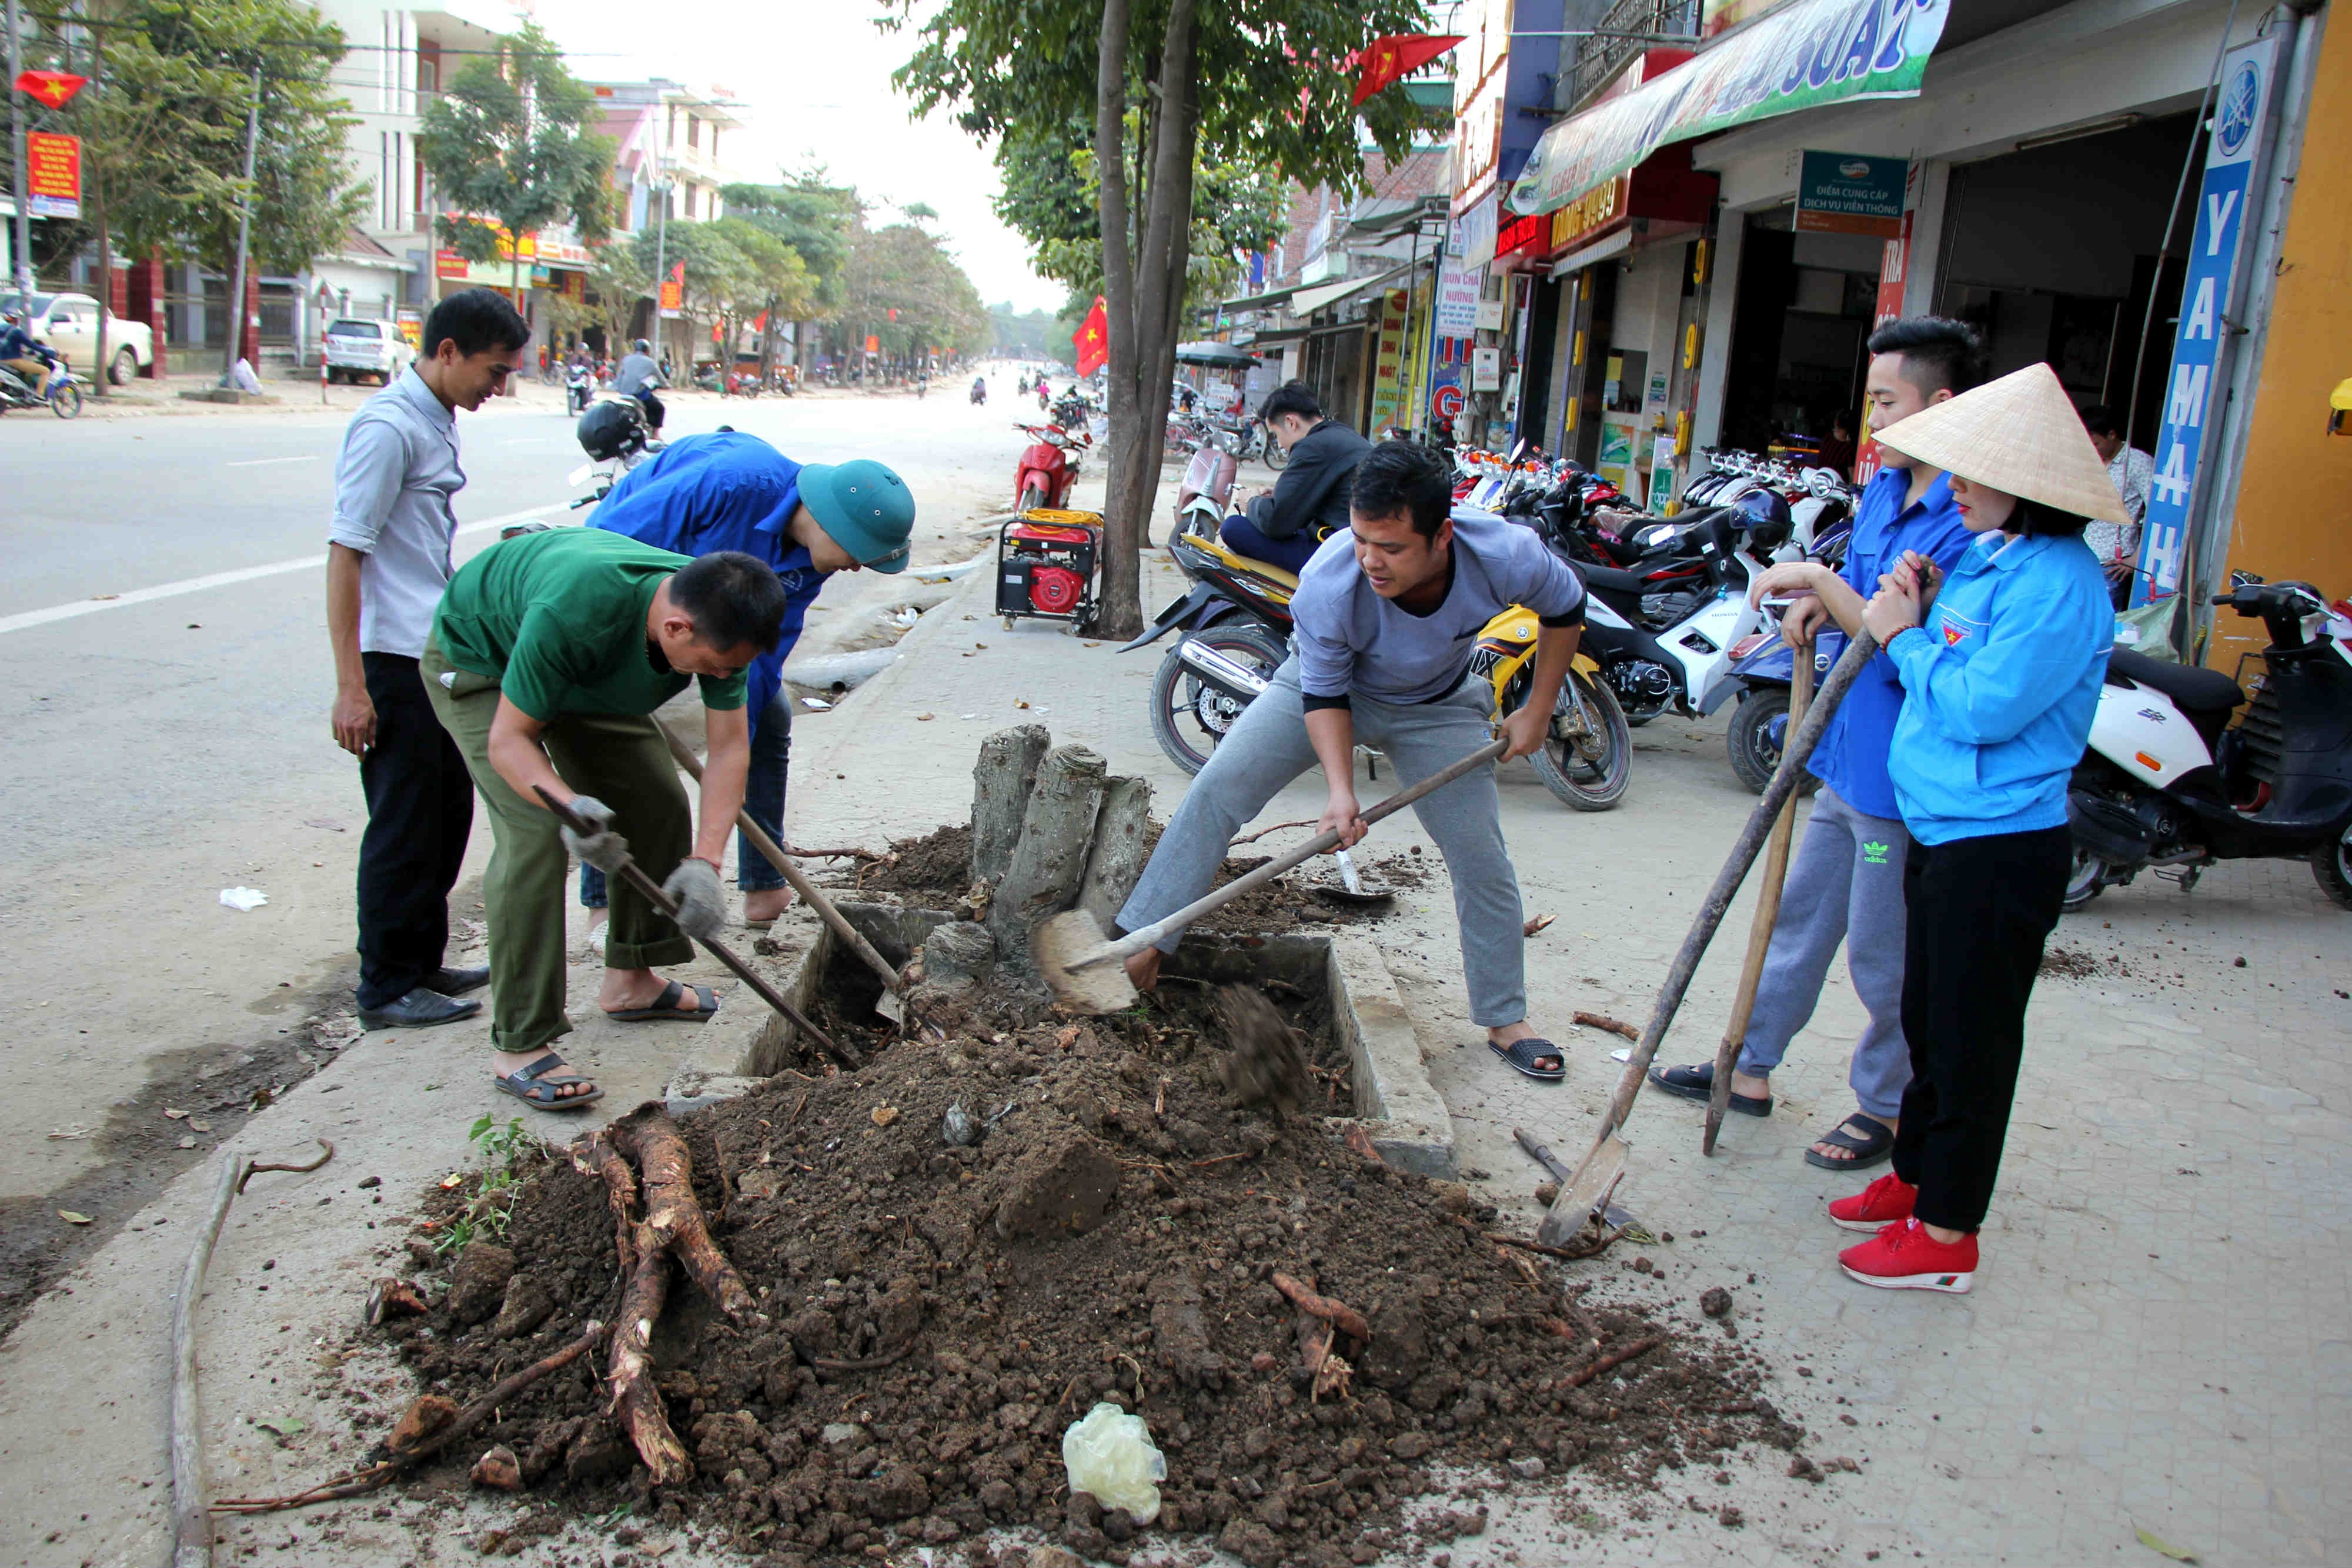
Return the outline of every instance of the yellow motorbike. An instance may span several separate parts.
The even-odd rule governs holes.
[[[1150,628],[1119,651],[1138,649],[1181,627],[1184,633],[1164,657],[1151,691],[1154,733],[1164,752],[1188,773],[1196,773],[1288,653],[1295,576],[1277,566],[1234,553],[1209,528],[1190,526],[1190,518],[1168,544],[1173,557],[1195,585],[1186,597],[1165,607]],[[1631,782],[1631,728],[1597,662],[1580,652],[1557,699],[1550,737],[1528,761],[1557,799],[1580,811],[1613,808]],[[1534,611],[1515,604],[1494,617],[1479,633],[1469,668],[1492,688],[1494,722],[1523,705],[1533,679],[1538,618]]]

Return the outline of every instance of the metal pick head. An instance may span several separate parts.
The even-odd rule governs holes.
[[[1537,1239],[1546,1246],[1565,1246],[1604,1207],[1623,1171],[1631,1145],[1612,1132],[1601,1140],[1571,1174],[1539,1226]]]
[[[1032,959],[1063,1007],[1072,1011],[1095,1015],[1121,1011],[1134,1003],[1138,994],[1121,962],[1105,953],[1109,942],[1094,915],[1083,910],[1074,910],[1054,916],[1033,928],[1030,940]]]
[[[1360,897],[1364,895],[1364,888],[1360,875],[1349,851],[1343,848],[1334,852],[1344,884],[1350,894]]]

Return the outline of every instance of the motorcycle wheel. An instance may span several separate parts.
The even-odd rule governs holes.
[[[1177,647],[1171,647],[1155,677],[1151,697],[1154,737],[1168,758],[1189,775],[1199,773],[1221,739],[1239,719],[1246,705],[1206,685],[1179,659]],[[1261,677],[1269,677],[1287,656],[1287,647],[1271,631],[1254,623],[1239,622],[1210,626],[1189,635]]]
[[[2334,845],[2321,845],[2310,857],[2315,876],[2323,891],[2340,907],[2352,911],[2352,826],[2348,826]]]
[[[1630,783],[1633,758],[1630,727],[1613,692],[1578,671],[1569,677],[1601,725],[1605,749],[1600,760],[1589,760],[1568,740],[1551,737],[1528,758],[1538,777],[1557,799],[1575,810],[1592,812],[1612,809],[1619,802]],[[1568,690],[1564,685],[1555,712],[1569,708]]]
[[[1780,767],[1786,738],[1790,698],[1786,688],[1761,688],[1741,697],[1727,732],[1727,745],[1732,768],[1745,787],[1760,796]],[[1821,781],[1808,771],[1799,781],[1799,794],[1808,797],[1817,790]]]
[[[1023,488],[1015,506],[1015,511],[1024,513],[1045,506],[1045,493],[1034,486]]]
[[[1269,468],[1278,472],[1286,467],[1289,453],[1268,431],[1264,439],[1263,460]]]
[[[2073,864],[2062,900],[2062,914],[2078,913],[2095,900],[2107,883],[2110,871],[2109,862],[2076,846]]]
[[[53,411],[58,418],[68,420],[76,418],[82,413],[83,395],[78,384],[64,387],[53,392],[48,400]]]

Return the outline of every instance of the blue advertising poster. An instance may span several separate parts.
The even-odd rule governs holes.
[[[2169,369],[2162,395],[2163,408],[2131,601],[2137,606],[2178,591],[2207,438],[2221,413],[2223,375],[2217,374],[2218,353],[2235,302],[2232,287],[2253,222],[2250,212],[2255,161],[2268,111],[2276,40],[2263,38],[2226,56],[2212,113],[2210,135]]]
[[[1909,167],[1909,160],[1807,150],[1801,155],[1799,192],[1793,226],[1799,232],[1853,233],[1890,240],[1900,235]]]

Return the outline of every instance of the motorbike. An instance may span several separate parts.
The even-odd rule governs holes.
[[[566,408],[567,415],[574,417],[583,412],[594,394],[596,383],[593,369],[584,364],[572,364],[565,369]]]
[[[985,380],[976,379],[970,389],[969,401],[972,405],[984,405],[987,400],[988,392]]]
[[[1163,609],[1150,628],[1118,651],[1134,652],[1182,627],[1185,631],[1155,675],[1151,698],[1154,733],[1165,755],[1189,774],[1196,773],[1288,654],[1295,576],[1234,553],[1193,513],[1170,541],[1171,553],[1195,585],[1189,594]],[[1633,755],[1626,716],[1600,676],[1598,662],[1580,653],[1556,702],[1550,737],[1528,759],[1538,776],[1555,797],[1578,810],[1601,810],[1615,806],[1630,783]],[[1492,689],[1496,722],[1525,703],[1533,677],[1539,619],[1533,611],[1514,604],[1488,621],[1474,645],[1469,669]]]
[[[2270,638],[2250,691],[2221,672],[2160,662],[2119,646],[2112,652],[2085,752],[2070,782],[2068,804],[2074,858],[2063,908],[2078,912],[2108,887],[2126,885],[2147,868],[2189,890],[2208,865],[2225,859],[2306,859],[2321,889],[2339,906],[2352,910],[2352,607],[2329,604],[2313,585],[2295,581],[2267,583],[2249,573],[2236,573],[2231,591],[2215,595],[2211,603],[2262,621]]]
[[[1017,423],[1015,427],[1031,436],[1031,443],[1021,454],[1016,465],[1014,511],[1025,512],[1038,507],[1063,508],[1077,474],[1080,457],[1092,442],[1085,429],[1066,429],[1059,423]]]
[[[1761,627],[1763,612],[1748,602],[1748,584],[1760,563],[1748,546],[1748,517],[1735,507],[1709,513],[1676,538],[1696,550],[1696,572],[1662,580],[1633,570],[1571,561],[1589,591],[1582,648],[1598,659],[1606,683],[1634,726],[1670,711],[1693,718],[1709,716],[1742,689],[1732,674],[1732,647]]]
[[[9,409],[35,409],[47,406],[58,418],[70,420],[82,413],[83,396],[80,386],[67,364],[61,361],[53,368],[46,392],[37,392],[33,384],[4,367],[0,367],[0,413]]]

